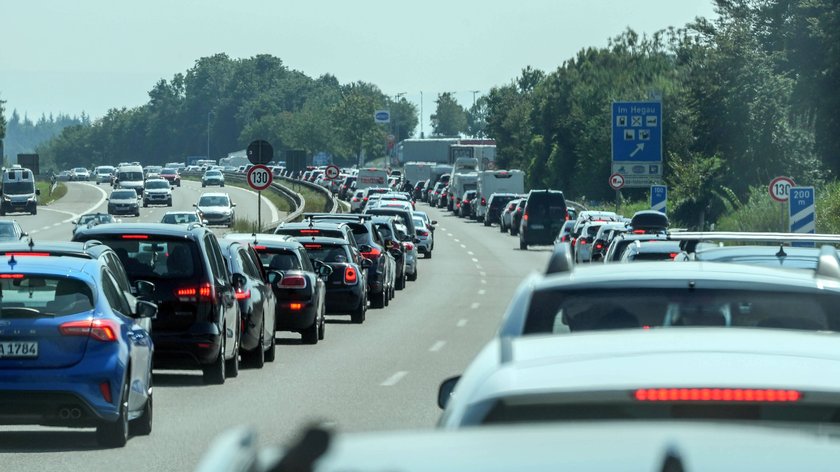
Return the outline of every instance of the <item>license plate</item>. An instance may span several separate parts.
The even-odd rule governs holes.
[[[535,224],[531,226],[531,229],[537,230],[544,229],[544,225],[539,224]]]
[[[34,358],[38,356],[38,343],[34,341],[0,341],[0,358]]]

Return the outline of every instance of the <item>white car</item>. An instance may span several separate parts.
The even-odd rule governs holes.
[[[198,211],[203,221],[208,225],[221,225],[233,227],[235,220],[235,208],[236,204],[231,201],[230,196],[226,193],[204,193],[199,199],[198,203],[194,204]]]
[[[351,213],[357,213],[361,212],[363,205],[365,202],[365,190],[356,190],[353,196],[350,200]]]
[[[94,179],[97,185],[103,183],[111,183],[112,178],[116,170],[116,168],[112,166],[99,166],[94,169]]]
[[[424,254],[425,259],[432,258],[432,254],[434,247],[434,240],[433,231],[427,226],[425,221],[421,218],[417,217],[413,219],[416,232],[416,237],[418,241],[416,245],[420,253]]]
[[[90,181],[90,171],[83,167],[79,167],[72,169],[71,173],[72,177],[72,180],[77,181]]]
[[[840,335],[832,333],[760,328],[677,328],[621,330],[572,334],[565,336],[498,337],[485,346],[460,378],[454,377],[443,382],[438,397],[439,406],[446,407],[438,426],[447,429],[489,424],[629,419],[640,420],[706,420],[762,423],[786,426],[816,428],[834,426],[840,402]]]
[[[172,195],[171,186],[166,179],[159,178],[155,179],[150,179],[145,181],[145,190],[143,194],[143,207],[147,207],[150,205],[163,205],[171,207],[172,205]]]

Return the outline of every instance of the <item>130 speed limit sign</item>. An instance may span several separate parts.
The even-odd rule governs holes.
[[[796,185],[790,177],[780,176],[775,178],[770,182],[768,190],[771,197],[778,202],[787,202],[789,199],[789,192],[791,187]]]
[[[263,190],[269,187],[274,179],[269,168],[264,165],[255,165],[248,170],[247,175],[247,181],[250,187],[259,191]]]

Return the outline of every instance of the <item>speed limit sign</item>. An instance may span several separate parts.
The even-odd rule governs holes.
[[[776,202],[787,202],[789,199],[790,188],[795,185],[794,181],[790,177],[780,176],[772,180],[769,185],[769,194]]]
[[[271,185],[273,178],[271,171],[266,165],[255,165],[249,169],[247,173],[247,181],[250,187],[259,191],[266,189]]]

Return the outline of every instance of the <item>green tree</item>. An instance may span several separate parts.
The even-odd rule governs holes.
[[[0,139],[4,139],[6,131],[6,124],[5,111],[4,104],[7,103],[3,100],[0,100]]]
[[[454,98],[450,92],[445,92],[438,95],[436,102],[437,105],[435,113],[430,116],[433,130],[433,135],[439,137],[457,137],[467,131],[467,111]]]

